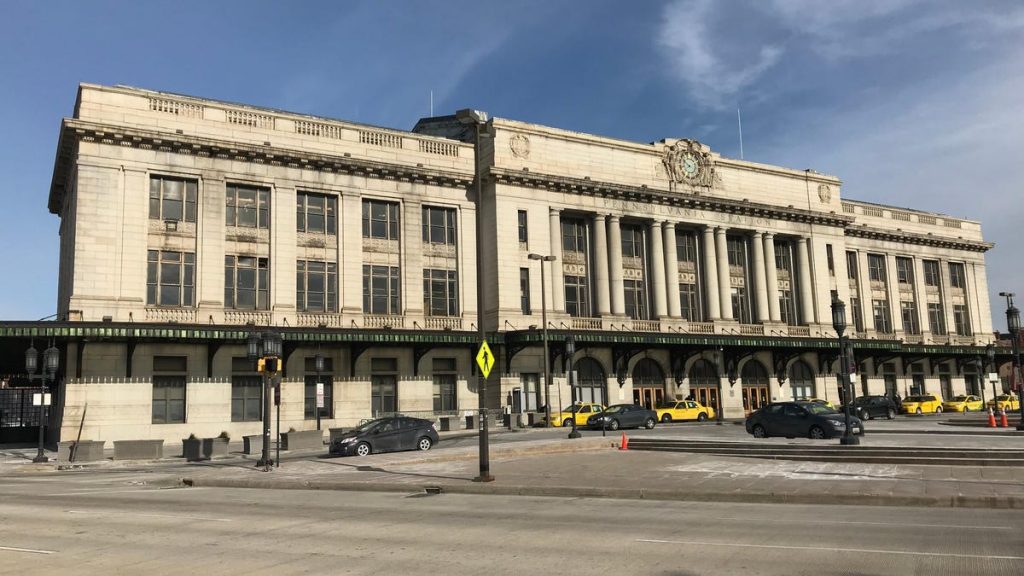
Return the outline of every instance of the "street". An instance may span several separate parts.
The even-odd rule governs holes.
[[[449,574],[486,572],[492,574],[788,574],[1020,574],[1024,559],[1020,546],[1024,521],[1016,510],[995,510],[665,502],[442,494],[438,495],[357,492],[158,487],[148,484],[145,471],[95,475],[86,473],[0,479],[0,573],[9,574],[306,574]]]

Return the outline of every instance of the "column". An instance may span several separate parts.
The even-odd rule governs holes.
[[[858,276],[857,280],[861,306],[862,316],[864,327],[866,331],[875,329],[873,309],[873,300],[874,296],[870,280],[867,261],[867,253],[863,251],[857,251]]]
[[[681,308],[679,295],[677,243],[676,237],[675,224],[671,222],[664,222],[662,225],[663,233],[664,257],[668,311],[669,317],[676,318],[681,318]]]
[[[953,303],[949,272],[949,261],[944,259],[939,259],[939,268],[941,299],[945,318],[947,335],[951,337],[956,334],[956,326],[954,321],[953,308]]]
[[[928,317],[928,301],[927,290],[924,284],[923,264],[921,258],[917,257],[913,257],[914,291],[914,298],[917,314],[918,324],[922,335],[926,334],[930,334],[930,327]]]
[[[651,221],[648,225],[650,239],[650,248],[649,253],[652,275],[651,283],[653,296],[653,318],[661,318],[667,316],[664,249],[661,224],[656,221]]]
[[[773,233],[765,233],[763,238],[765,262],[764,261],[766,288],[766,292],[769,316],[770,321],[775,322],[781,322],[781,316],[779,296],[775,246]]]
[[[886,283],[887,293],[890,304],[891,320],[894,333],[902,333],[904,329],[902,315],[902,304],[900,295],[898,279],[896,271],[895,256],[891,254],[885,254],[886,274]]]
[[[593,226],[595,238],[594,254],[595,270],[594,280],[596,284],[596,316],[606,316],[610,314],[609,268],[606,223],[606,215],[598,214],[593,217]]]
[[[797,252],[800,281],[799,289],[800,293],[801,317],[802,323],[808,325],[815,322],[813,303],[813,290],[811,284],[811,280],[810,261],[808,251],[808,243],[807,238],[801,237],[798,240],[798,248]]]
[[[714,235],[714,229],[710,226],[705,226],[703,233],[704,270],[705,286],[705,294],[708,305],[708,318],[712,321],[722,319],[719,297],[717,264]]]
[[[612,315],[625,315],[621,236],[620,221],[619,216],[610,216],[608,220],[609,225],[608,254],[610,270],[611,306]]]
[[[727,320],[733,320],[734,316],[731,299],[731,284],[728,255],[726,232],[726,228],[722,227],[715,228],[715,237],[717,261],[718,285],[722,319]]]
[[[561,236],[560,210],[552,208],[549,211],[550,233],[550,254],[556,258],[551,267],[552,312],[565,313],[565,304],[564,281]]]
[[[753,265],[754,271],[753,278],[756,301],[756,316],[758,323],[764,323],[769,321],[769,315],[766,273],[764,257],[763,235],[760,231],[753,234]]]

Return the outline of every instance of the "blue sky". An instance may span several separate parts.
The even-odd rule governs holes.
[[[642,142],[669,137],[697,138],[725,156],[740,156],[735,109],[742,108],[745,159],[800,169],[811,168],[844,179],[843,197],[928,210],[981,221],[986,239],[998,245],[986,255],[995,327],[1005,329],[1000,290],[1024,292],[1018,245],[1024,183],[1024,6],[1019,1],[867,0],[679,0],[667,2],[618,2],[610,0],[263,2],[6,1],[0,26],[0,159],[4,208],[0,213],[0,264],[7,273],[0,287],[0,319],[36,319],[55,313],[59,220],[45,209],[61,117],[71,115],[77,83],[125,84],[407,129],[428,112],[432,90],[436,114],[470,106],[498,116]]]

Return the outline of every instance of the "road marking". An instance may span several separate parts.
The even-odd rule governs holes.
[[[960,558],[973,559],[1024,560],[1024,556],[1005,556],[960,554],[933,552],[900,551],[896,550],[846,548],[778,545],[744,544],[721,542],[689,541],[646,539],[636,539],[635,542],[687,545],[772,549],[818,551],[886,554],[899,555]]]
[[[115,515],[127,515],[145,517],[184,519],[204,521],[223,522],[232,522],[232,519],[217,518],[183,515],[176,515],[154,514],[126,512],[112,512],[98,511],[76,510],[67,510],[66,513],[73,514]]]
[[[983,526],[957,525],[924,524],[916,523],[896,523],[880,522],[860,521],[816,520],[811,519],[809,520],[793,520],[789,522],[828,524],[870,525],[901,527],[951,528],[960,529],[1010,530],[1018,530],[1018,528],[1010,526]],[[749,522],[750,518],[732,517],[718,517],[719,520],[729,520]],[[773,519],[772,522],[777,522],[781,519]]]
[[[56,553],[56,551],[19,548],[14,547],[0,546],[0,550],[5,551],[21,552],[47,555]]]
[[[96,489],[83,489],[69,492],[45,494],[44,496],[73,496],[99,494],[126,493],[139,493],[162,492],[167,488],[140,487],[133,489],[114,490]],[[189,488],[190,492],[201,488]]]

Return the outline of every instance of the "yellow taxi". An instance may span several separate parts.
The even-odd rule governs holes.
[[[900,408],[901,412],[908,414],[941,413],[943,410],[942,402],[937,396],[929,394],[909,396],[902,401]]]
[[[980,397],[972,395],[958,395],[951,400],[943,402],[942,407],[944,411],[962,412],[979,411],[983,409],[983,402]]]
[[[1010,395],[1004,394],[996,397],[994,401],[998,403],[998,410],[1008,410],[1013,411],[1021,409],[1019,399],[1016,395]],[[993,407],[994,403],[991,399],[988,403],[988,407]]]
[[[596,403],[578,403],[575,408],[575,418],[577,426],[585,426],[589,417],[604,410],[604,406]],[[551,416],[553,426],[571,426],[573,417],[573,407],[569,406],[558,412],[553,412]]]
[[[656,407],[657,418],[662,422],[691,420],[704,421],[715,417],[715,412],[713,408],[704,406],[699,402],[692,400],[684,400],[680,401],[672,401],[664,402]]]
[[[835,405],[830,401],[822,399],[814,398],[807,398],[806,401],[821,404],[831,409],[836,410]]]

